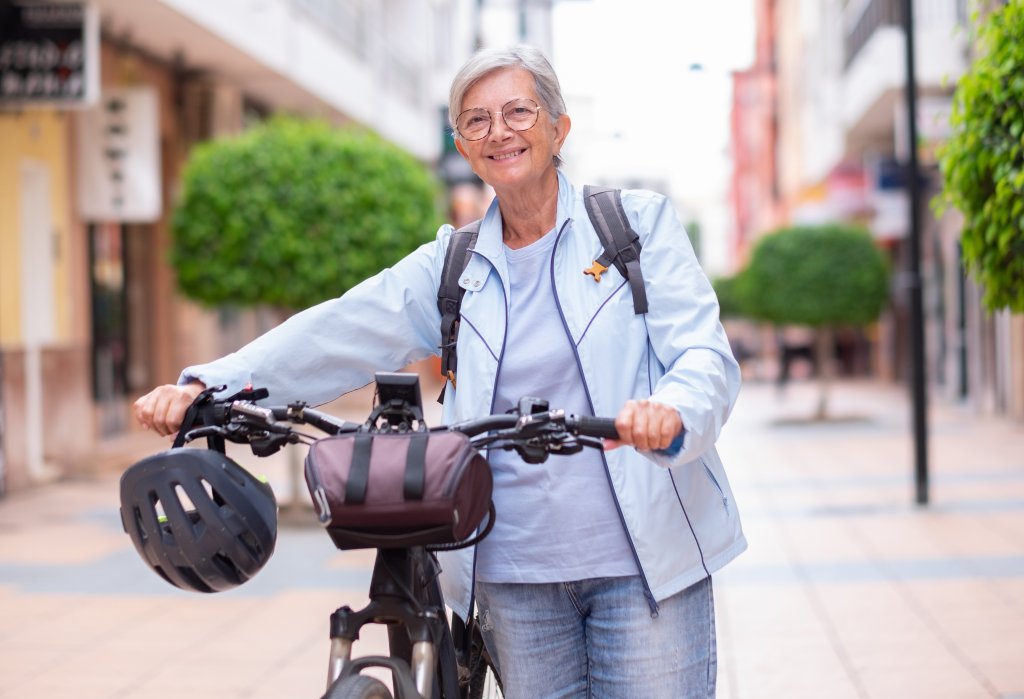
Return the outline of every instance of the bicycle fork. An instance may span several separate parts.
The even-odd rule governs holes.
[[[366,667],[374,666],[385,667],[392,672],[397,697],[412,699],[417,698],[430,699],[433,691],[434,677],[437,657],[434,643],[430,640],[417,640],[412,643],[410,664],[401,657],[369,656],[352,659],[351,654],[354,639],[348,638],[346,632],[335,633],[335,628],[339,623],[345,627],[344,621],[335,622],[340,613],[343,618],[353,610],[346,608],[341,608],[332,615],[332,633],[328,666],[327,687],[331,687],[342,675],[357,674]]]
[[[437,643],[442,638],[445,621],[440,610],[423,604],[426,600],[409,599],[409,583],[419,571],[412,558],[406,551],[380,550],[378,554],[370,587],[370,604],[357,612],[346,605],[336,610],[330,617],[330,649],[327,680],[328,689],[341,677],[360,673],[364,668],[374,666],[387,668],[392,674],[397,699],[432,699],[435,682],[435,669],[437,665]],[[352,659],[352,648],[361,628],[368,623],[388,624],[391,656],[368,656]]]

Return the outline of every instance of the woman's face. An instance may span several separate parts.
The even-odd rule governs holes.
[[[540,105],[532,74],[522,68],[506,68],[493,71],[481,79],[466,92],[461,107],[462,111],[479,108],[491,112],[490,132],[480,140],[470,141],[460,137],[456,138],[456,147],[468,161],[476,174],[499,193],[542,183],[545,176],[554,173],[553,157],[559,153],[570,126],[569,118],[563,114],[553,125],[549,114],[543,108],[537,115],[536,123],[526,130],[514,131],[508,127],[501,115],[502,108],[512,100],[527,98]]]

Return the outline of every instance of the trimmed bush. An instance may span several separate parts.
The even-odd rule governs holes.
[[[172,218],[172,258],[182,293],[205,304],[270,305],[286,309],[301,309],[338,295],[391,264],[434,235],[439,224],[439,186],[428,170],[410,155],[369,132],[354,128],[335,129],[326,123],[279,117],[235,137],[209,142],[194,149],[183,173],[183,192]]]
[[[859,228],[837,224],[809,227],[797,227],[779,230],[760,239],[753,250],[749,264],[740,275],[737,292],[744,315],[779,324],[792,324],[816,327],[828,325],[865,325],[877,319],[888,298],[888,273],[884,256],[867,232]]]

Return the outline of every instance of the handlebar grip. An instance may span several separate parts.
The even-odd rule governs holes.
[[[586,416],[577,416],[577,431],[579,435],[618,440],[619,437],[614,418],[610,418]]]

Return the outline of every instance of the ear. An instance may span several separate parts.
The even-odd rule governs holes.
[[[454,145],[459,153],[467,160],[469,160],[469,157],[460,138],[453,136]]]
[[[557,146],[556,153],[560,150],[571,129],[571,121],[568,115],[562,114],[557,119],[555,123],[555,141]]]

